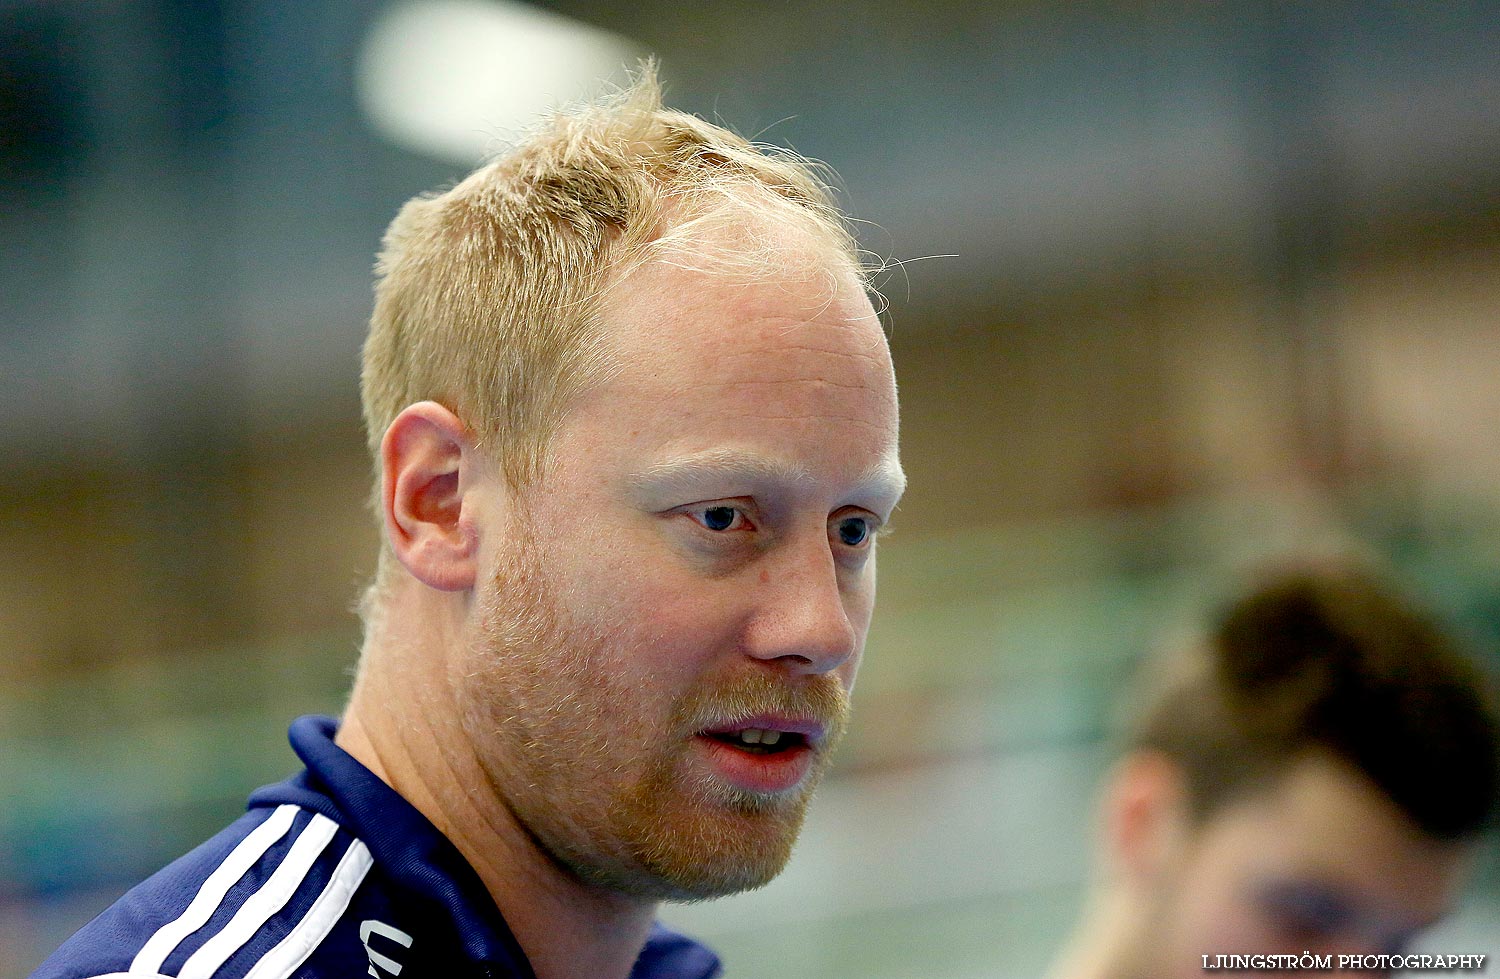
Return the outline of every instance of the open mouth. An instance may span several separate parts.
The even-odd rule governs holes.
[[[758,728],[749,728],[735,731],[703,732],[703,736],[748,753],[762,755],[779,754],[810,746],[806,736],[797,732]]]
[[[822,749],[826,730],[822,724],[811,718],[760,716],[711,726],[698,732],[699,743],[707,749],[702,759],[717,778],[740,790],[761,795],[772,796],[792,792],[804,784],[817,765],[818,754]]]

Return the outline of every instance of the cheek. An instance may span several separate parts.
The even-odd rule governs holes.
[[[858,637],[861,650],[868,634],[875,606],[875,583],[873,570],[862,573],[853,586],[845,590],[845,610]]]
[[[661,604],[667,596],[668,589],[659,559],[648,553],[624,536],[580,540],[563,527],[542,538],[548,577],[567,612],[575,621],[601,622],[613,629],[632,622]]]
[[[744,590],[725,586],[695,584],[690,587],[672,587],[661,582],[653,582],[636,593],[634,608],[638,619],[635,628],[642,631],[652,644],[661,648],[663,657],[681,663],[712,658],[739,646],[745,619],[741,605]]]
[[[1194,962],[1200,954],[1267,951],[1266,944],[1271,937],[1262,916],[1248,901],[1244,870],[1232,846],[1200,851],[1197,859],[1184,868],[1182,877],[1167,885],[1175,890],[1172,906],[1168,910],[1168,922],[1175,918],[1182,951]]]
[[[1238,952],[1266,952],[1279,950],[1278,936],[1266,924],[1254,909],[1237,902],[1224,902],[1213,916],[1206,916],[1203,925],[1203,952],[1231,951]]]
[[[875,593],[873,575],[870,574],[867,587],[858,588],[845,592],[845,612],[854,631],[856,639],[855,653],[837,671],[845,680],[845,686],[851,689],[856,674],[862,660],[875,608]]]
[[[707,582],[683,579],[639,565],[614,565],[612,570],[601,569],[592,582],[580,585],[567,613],[580,623],[589,623],[622,660],[615,665],[622,672],[663,679],[703,672],[740,647],[745,618],[743,611],[744,589],[729,582]]]

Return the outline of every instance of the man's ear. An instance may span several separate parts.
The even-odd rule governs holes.
[[[449,591],[470,589],[478,578],[478,536],[472,513],[465,513],[465,494],[477,463],[474,444],[461,420],[444,406],[426,400],[406,407],[393,421],[383,437],[381,448],[383,518],[388,540],[397,559],[418,580],[435,589]]]
[[[1179,854],[1190,828],[1187,789],[1182,768],[1162,752],[1141,750],[1128,753],[1117,763],[1107,782],[1103,803],[1103,833],[1108,862],[1112,871],[1138,882],[1148,884],[1168,873]]]

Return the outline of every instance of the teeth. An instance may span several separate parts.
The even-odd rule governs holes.
[[[784,733],[778,730],[754,729],[745,729],[737,733],[738,738],[745,744],[757,744],[770,746],[778,743]]]

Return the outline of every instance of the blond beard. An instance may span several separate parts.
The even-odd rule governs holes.
[[[556,586],[544,569],[535,535],[527,527],[479,597],[481,624],[457,691],[467,735],[475,747],[492,789],[546,854],[569,873],[593,885],[647,899],[698,900],[760,887],[775,877],[788,861],[810,798],[847,723],[848,695],[836,677],[826,674],[802,678],[796,686],[761,672],[745,673],[679,696],[661,730],[644,730],[661,720],[641,716],[641,691],[653,689],[653,676],[626,681],[609,664],[627,658],[632,650],[613,646],[601,625],[566,621]],[[825,723],[828,733],[811,772],[797,792],[772,796],[742,791],[714,780],[686,778],[682,768],[692,735],[712,724],[770,714],[814,717]]]

